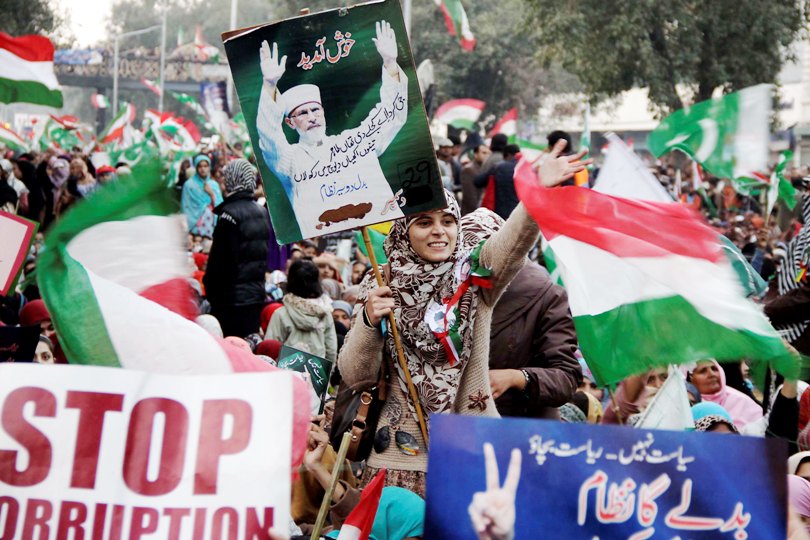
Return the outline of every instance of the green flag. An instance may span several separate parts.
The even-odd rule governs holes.
[[[310,375],[310,381],[316,394],[323,400],[328,387],[332,369],[332,362],[312,354],[284,345],[280,351],[277,366],[282,369],[286,369],[303,373],[306,372]]]
[[[767,211],[765,215],[769,216],[775,204],[777,199],[782,199],[791,210],[796,206],[796,191],[789,180],[784,177],[784,170],[786,166],[790,161],[793,155],[792,151],[784,151],[781,155],[778,163],[770,178],[771,183],[767,192]]]
[[[761,84],[719,98],[701,102],[671,114],[649,135],[648,144],[650,151],[657,157],[675,149],[683,151],[702,165],[706,170],[719,177],[735,180],[744,178],[751,179],[763,185],[768,183],[762,175],[767,171],[769,132],[769,124],[771,112],[771,85]]]
[[[388,262],[383,245],[386,235],[369,227],[368,230],[371,243],[378,265],[386,264]],[[360,231],[355,231],[355,240],[362,253],[367,257],[369,257],[367,249]]]

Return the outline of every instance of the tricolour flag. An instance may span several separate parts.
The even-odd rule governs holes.
[[[767,183],[767,177],[761,178],[768,165],[769,124],[772,106],[771,85],[761,84],[719,98],[701,102],[667,116],[649,136],[648,143],[651,152],[658,157],[673,149],[681,150],[700,163],[706,170],[719,177],[734,179],[759,179],[760,184]]]
[[[165,153],[171,150],[188,152],[194,150],[201,139],[201,136],[198,129],[194,123],[181,117],[175,116],[168,112],[161,113],[155,110],[150,109],[145,112],[145,118],[151,121],[151,129],[161,149],[161,153]]]
[[[149,90],[159,97],[162,95],[162,90],[159,84],[152,80],[147,79],[144,77],[141,78],[141,83]]]
[[[0,123],[0,144],[11,150],[18,152],[25,152],[28,148],[28,143],[21,136],[11,129]]]
[[[633,151],[615,134],[609,132],[607,136],[610,150],[594,187],[596,191],[617,197],[646,201],[665,203],[672,203],[673,199],[656,178],[650,173],[649,169]],[[722,250],[728,259],[738,277],[746,296],[760,296],[765,292],[766,284],[741,253],[729,239],[718,233],[716,237]]]
[[[368,540],[372,529],[382,494],[385,482],[386,469],[382,468],[377,474],[371,482],[362,490],[359,503],[355,507],[348,516],[340,529],[338,540]]]
[[[185,105],[194,112],[201,124],[207,129],[214,130],[213,124],[211,124],[208,114],[196,98],[184,93],[174,92],[170,92],[171,95],[181,103]]]
[[[443,103],[436,111],[434,117],[437,122],[455,127],[461,129],[466,129],[471,131],[475,131],[476,123],[485,107],[485,102],[474,99],[457,99]]]
[[[119,109],[116,116],[105,129],[101,136],[100,144],[109,144],[114,142],[123,140],[124,133],[127,125],[131,124],[135,120],[136,110],[134,105],[127,103]]]
[[[779,371],[789,377],[797,376],[796,362],[761,311],[745,296],[738,278],[717,241],[717,233],[700,221],[699,216],[686,207],[676,204],[630,200],[574,187],[542,188],[530,163],[523,159],[517,166],[515,181],[517,193],[549,243],[567,291],[581,349],[599,385],[615,384],[630,375],[640,373],[650,368],[710,358],[729,361],[744,358],[770,362]]]
[[[25,102],[59,108],[63,107],[63,96],[53,69],[54,47],[51,41],[44,36],[32,35],[14,37],[0,31],[0,102],[4,103]]]
[[[457,37],[463,49],[470,52],[474,50],[476,44],[476,40],[470,28],[469,22],[465,11],[460,0],[434,0],[435,3],[443,13],[447,29],[450,34]]]
[[[39,288],[57,330],[61,345],[70,363],[99,365],[173,374],[205,374],[271,370],[275,368],[251,354],[214,337],[190,319],[197,314],[191,299],[183,217],[171,189],[165,186],[160,176],[160,163],[153,156],[133,169],[133,173],[99,188],[90,199],[78,202],[49,230],[37,269]],[[309,390],[301,380],[295,387],[293,460],[301,463],[309,416]]]
[[[109,108],[110,103],[106,96],[103,94],[96,93],[91,96],[91,103],[94,108],[99,109],[105,109]]]
[[[517,131],[517,108],[512,108],[499,119],[488,135],[490,137],[500,133],[512,138],[516,137]]]

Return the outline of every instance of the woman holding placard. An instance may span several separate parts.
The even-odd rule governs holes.
[[[388,286],[378,287],[370,273],[361,284],[362,291],[354,310],[354,321],[337,362],[344,381],[353,388],[368,388],[378,380],[383,356],[391,376],[387,395],[362,483],[366,483],[383,467],[388,469],[386,484],[404,487],[424,496],[427,455],[419,418],[430,414],[453,413],[497,417],[488,371],[491,312],[500,294],[525,263],[527,253],[538,239],[539,229],[520,203],[506,222],[490,211],[482,209],[462,217],[455,198],[446,192],[447,208],[396,220],[384,244],[389,266],[386,270]],[[539,161],[539,173],[545,186],[557,185],[584,168],[583,155],[560,156],[562,145],[557,145]],[[392,331],[386,327],[391,311],[395,316],[408,373],[401,369]],[[409,386],[411,381],[418,397],[418,405],[414,404]],[[527,383],[523,380],[511,383],[521,389]]]

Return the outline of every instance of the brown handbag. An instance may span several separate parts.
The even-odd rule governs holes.
[[[387,387],[388,381],[385,358],[382,359],[379,378],[373,386],[363,389],[352,389],[344,383],[341,384],[336,397],[334,413],[330,431],[330,442],[334,449],[338,452],[344,432],[351,432],[351,440],[346,457],[351,461],[362,461],[368,458],[371,452],[381,411],[387,396]]]

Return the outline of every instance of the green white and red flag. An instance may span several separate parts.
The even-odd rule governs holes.
[[[103,94],[96,93],[91,96],[91,103],[94,108],[99,109],[105,109],[109,108],[110,104],[109,99],[108,101],[107,97]]]
[[[215,126],[210,121],[208,114],[196,98],[185,93],[175,92],[169,92],[173,97],[193,111],[201,125],[207,129],[212,131],[215,130]]]
[[[272,366],[253,355],[213,336],[192,320],[197,311],[192,299],[185,246],[184,219],[171,189],[164,185],[160,175],[160,164],[153,152],[151,159],[145,159],[127,175],[96,190],[92,198],[76,203],[48,232],[37,270],[39,288],[56,328],[60,343],[70,363],[126,368],[144,371],[189,375],[274,370]],[[294,385],[293,460],[301,463],[310,412],[309,390],[302,380]]]
[[[159,97],[162,96],[162,90],[159,84],[155,81],[147,79],[145,77],[141,77],[141,82],[148,90],[152,92]]]
[[[382,468],[375,476],[367,486],[362,490],[359,502],[347,517],[340,530],[337,540],[369,540],[385,484],[386,469]]]
[[[502,117],[497,122],[487,136],[491,137],[497,134],[504,134],[511,138],[516,137],[517,131],[517,120],[518,116],[516,108],[512,108]]]
[[[125,103],[119,110],[116,116],[105,129],[101,136],[100,140],[101,144],[109,144],[122,141],[127,125],[129,125],[135,120],[136,112],[135,106],[129,103]]]
[[[201,139],[201,135],[196,125],[192,122],[168,112],[161,113],[152,109],[148,109],[145,114],[145,118],[151,122],[151,129],[161,149],[161,153],[165,153],[172,150],[186,152],[193,151]]]
[[[599,385],[611,385],[650,368],[711,358],[721,361],[745,358],[756,361],[760,369],[766,361],[786,377],[795,378],[798,374],[797,363],[767,319],[752,301],[746,298],[740,281],[717,240],[717,233],[702,222],[696,213],[683,205],[625,199],[575,187],[539,188],[537,178],[530,162],[523,160],[517,166],[515,180],[518,195],[548,241],[567,291],[581,349]]]
[[[474,50],[476,43],[476,39],[471,31],[468,18],[460,0],[433,0],[438,8],[442,11],[447,29],[450,34],[457,37],[462,48],[469,52]]]
[[[471,131],[475,131],[477,121],[486,106],[485,102],[474,99],[454,99],[446,102],[439,106],[434,115],[434,119],[439,123],[452,126],[461,129],[466,129]]]
[[[0,31],[0,102],[5,103],[25,102],[58,108],[63,107],[63,95],[53,68],[54,46],[47,37],[36,35],[28,35],[15,37]]]
[[[11,129],[0,123],[0,144],[11,150],[18,152],[22,152],[27,151],[29,144],[21,136]]]

